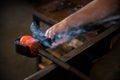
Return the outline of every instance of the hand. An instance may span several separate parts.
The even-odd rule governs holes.
[[[66,25],[67,24],[63,21],[61,22],[60,22],[56,24],[50,28],[46,31],[45,36],[49,38],[54,39],[54,37],[60,34],[68,31],[69,27],[70,26]],[[52,42],[54,43],[50,46],[54,47],[67,41],[68,39],[66,35],[62,35],[64,36],[62,38],[57,40],[58,41]]]
[[[61,33],[69,31],[68,30],[68,25],[65,25],[67,24],[63,21],[61,22],[56,24],[48,29],[45,34],[46,37],[53,39],[56,34],[60,34]]]

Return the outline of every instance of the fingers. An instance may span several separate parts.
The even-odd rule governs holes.
[[[53,28],[52,27],[50,28],[46,31],[45,36],[51,39],[53,39],[55,34],[55,32]]]
[[[47,30],[45,34],[46,37],[53,39],[56,34],[59,34],[67,31],[67,27],[62,23],[58,23],[56,24]]]

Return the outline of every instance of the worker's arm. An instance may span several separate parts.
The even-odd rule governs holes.
[[[119,0],[108,0],[110,1],[106,0],[93,0],[93,1],[89,3],[84,7],[82,8],[78,11],[69,16],[60,22],[56,24],[50,28],[46,31],[45,35],[50,38],[54,38],[54,35],[57,34],[67,31],[69,28],[76,27],[80,26],[80,25],[95,21],[99,19],[103,18],[115,12],[117,9],[119,5]]]
[[[119,5],[118,2],[119,4],[119,0],[108,0],[110,1],[104,0],[94,0],[88,4],[84,7],[75,13],[68,17],[61,22],[65,23],[64,22],[70,27],[74,27],[87,23],[92,22],[105,17],[108,16],[116,11]]]

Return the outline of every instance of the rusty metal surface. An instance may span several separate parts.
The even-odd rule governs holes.
[[[60,10],[55,10],[53,9],[58,8],[62,6],[59,4],[63,4],[60,2],[63,0],[54,0],[50,2],[43,5],[40,5],[34,8],[35,13],[39,16],[40,13],[41,17],[44,16],[50,19],[51,20],[56,21],[54,22],[59,22],[60,21],[71,14],[72,13],[74,12],[74,8],[78,8],[79,7],[80,8],[87,4],[87,3],[91,1],[92,0],[67,0],[69,1],[74,4],[65,4],[68,6],[63,5],[62,8],[58,9]],[[45,15],[42,15],[43,14]]]

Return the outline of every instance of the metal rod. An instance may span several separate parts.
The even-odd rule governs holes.
[[[53,61],[54,63],[68,71],[72,72],[74,74],[83,80],[90,80],[90,78],[86,75],[81,72],[70,65],[62,61],[54,56],[50,54],[46,51],[41,49],[39,49],[38,52],[39,52],[38,56],[42,56],[41,55]]]
[[[37,80],[44,76],[49,72],[53,70],[56,66],[57,65],[53,64],[49,66],[36,72],[33,74],[25,78],[24,80]]]

